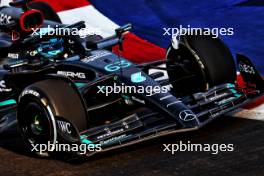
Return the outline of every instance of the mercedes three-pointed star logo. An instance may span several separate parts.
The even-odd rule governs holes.
[[[189,121],[193,120],[197,118],[198,117],[194,114],[193,113],[191,110],[183,110],[185,111],[181,111],[179,115],[180,119],[184,121]]]

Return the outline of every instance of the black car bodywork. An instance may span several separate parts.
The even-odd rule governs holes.
[[[30,29],[33,25],[40,26],[41,14],[38,21],[33,24],[27,21],[18,22],[22,15],[17,15],[13,25],[9,23],[1,25],[3,33],[1,39],[1,57],[0,84],[1,128],[10,125],[11,117],[17,114],[18,123],[26,143],[45,143],[49,141],[64,143],[73,143],[100,144],[103,151],[128,145],[169,134],[199,129],[218,117],[235,109],[263,94],[263,80],[249,59],[242,55],[238,55],[238,63],[242,75],[247,84],[243,87],[239,87],[236,83],[236,70],[232,60],[225,61],[222,57],[223,64],[227,63],[227,70],[219,70],[220,73],[210,73],[212,67],[218,68],[209,62],[203,61],[200,57],[199,50],[195,50],[185,42],[189,38],[183,36],[178,47],[170,46],[167,55],[167,59],[150,63],[140,64],[135,64],[111,52],[111,47],[117,45],[122,46],[124,35],[132,26],[127,25],[117,29],[115,36],[97,41],[89,42],[76,36],[61,35],[47,36],[32,36]],[[63,40],[63,51],[49,59],[38,53],[39,44],[48,43],[54,38]],[[106,95],[106,88],[114,86],[134,86],[134,92],[124,93],[112,93]],[[13,19],[14,14],[20,13],[28,13],[28,9],[24,12],[20,8],[10,7],[3,7],[0,12]],[[11,30],[19,31],[20,37],[17,41],[13,41],[4,35]],[[146,87],[159,88],[166,87],[166,91],[158,91],[146,92],[138,90]],[[65,28],[84,27],[84,23],[80,22],[69,26],[61,25]],[[41,113],[40,118],[45,118],[41,127],[39,120],[35,120],[38,108]],[[168,77],[162,80],[158,79],[164,76],[164,71],[168,72]],[[57,23],[49,21],[44,21],[44,25]],[[216,46],[221,45],[219,39],[215,39]],[[14,24],[23,23],[28,23],[19,27]],[[150,74],[151,69],[160,70]],[[91,152],[86,155],[91,155],[97,152]],[[227,73],[229,76],[221,77]],[[160,66],[166,64],[165,68]],[[222,52],[226,50],[218,49]],[[179,59],[174,61],[174,57]]]

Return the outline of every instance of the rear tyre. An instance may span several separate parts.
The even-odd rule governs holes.
[[[70,86],[71,83],[61,80],[50,79],[41,81],[29,86],[21,93],[18,105],[17,116],[18,122],[22,135],[27,147],[34,153],[40,156],[48,156],[54,148],[50,148],[46,151],[32,151],[34,145],[42,144],[46,144],[51,147],[59,143],[66,144],[80,143],[79,131],[87,130],[87,117],[84,105],[78,93],[74,88]]]

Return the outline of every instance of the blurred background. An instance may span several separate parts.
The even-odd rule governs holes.
[[[208,126],[198,131],[169,136],[146,143],[125,148],[82,161],[75,161],[55,160],[54,158],[40,159],[30,156],[23,148],[24,144],[17,134],[0,134],[0,156],[1,160],[0,171],[7,176],[22,175],[69,176],[73,175],[112,176],[137,175],[152,176],[179,175],[184,176],[194,175],[215,176],[230,175],[235,176],[264,175],[264,129],[263,108],[264,96],[262,99],[253,103],[253,105],[244,108],[245,115],[241,118],[235,118],[228,116],[220,118]],[[123,55],[134,61],[143,62],[164,58],[166,49],[170,41],[170,36],[163,36],[164,28],[171,28],[190,25],[191,27],[234,28],[234,35],[221,37],[231,49],[233,53],[238,52],[244,53],[252,59],[264,76],[264,29],[264,0],[210,0],[204,1],[184,0],[69,0],[32,0],[44,2],[50,5],[63,23],[70,24],[82,20],[86,21],[89,26],[102,29],[104,38],[114,34],[114,28],[129,22],[134,24],[133,33],[129,33],[126,37]],[[180,152],[173,156],[167,152],[163,152],[162,144],[177,143],[180,141],[196,143],[221,144],[234,144],[235,152],[214,155],[204,152]],[[1,6],[6,5],[12,0],[1,0]],[[256,119],[256,115],[262,117]]]
[[[230,48],[234,55],[238,52],[246,55],[250,57],[264,76],[264,0],[211,0],[207,1],[203,0],[199,1],[193,0],[106,0],[62,0],[58,1],[50,0],[32,0],[34,3],[40,1],[49,4],[59,15],[63,23],[71,23],[82,20],[86,21],[91,27],[100,27],[104,32],[106,37],[113,33],[115,28],[126,23],[132,23],[134,27],[133,32],[135,35],[127,37],[125,45],[126,50],[123,54],[123,56],[135,62],[146,62],[163,58],[165,54],[165,50],[169,44],[171,37],[167,35],[164,37],[164,28],[177,28],[181,25],[186,28],[189,24],[193,28],[234,28],[234,35],[230,36],[220,36]],[[11,0],[1,0],[1,5],[8,5]],[[149,42],[143,41],[148,40]]]
[[[134,24],[134,28],[133,32],[137,35],[164,48],[168,46],[170,40],[170,36],[163,36],[164,31],[163,28],[168,28],[191,25],[191,27],[230,28],[234,28],[234,36],[223,36],[221,37],[231,49],[233,53],[238,52],[245,54],[251,58],[264,75],[264,0],[212,0],[208,1],[184,0],[109,0],[90,0],[91,3],[101,12],[106,16],[119,25],[130,22]]]

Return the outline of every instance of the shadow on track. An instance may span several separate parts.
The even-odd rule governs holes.
[[[264,151],[264,123],[262,122],[243,119],[239,119],[230,117],[225,117],[217,120],[205,127],[197,131],[190,132],[163,137],[136,145],[96,155],[89,158],[84,158],[72,160],[55,159],[53,158],[41,159],[35,158],[24,151],[21,141],[16,135],[12,136],[0,136],[0,155],[1,161],[0,170],[8,175],[17,175],[21,174],[34,175],[85,175],[102,176],[113,175],[117,176],[122,175],[147,175],[145,176],[174,175],[186,176],[191,175],[230,175],[234,176],[239,175],[257,175],[263,173]],[[186,144],[188,142],[200,144],[234,144],[235,152],[221,152],[217,155],[213,155],[207,152],[176,152],[173,156],[171,153],[163,151],[163,144],[179,144],[179,140]]]

